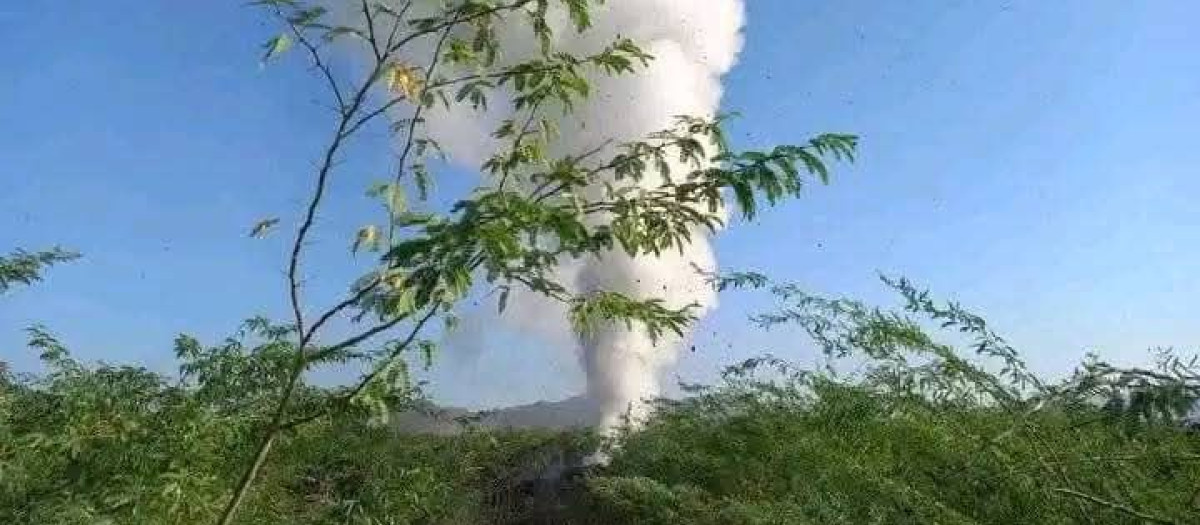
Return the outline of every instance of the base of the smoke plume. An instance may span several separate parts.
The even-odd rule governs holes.
[[[618,345],[601,343],[585,346],[583,358],[588,382],[588,397],[600,406],[602,415],[599,428],[603,435],[614,435],[626,428],[640,428],[648,419],[653,409],[653,400],[660,392],[660,377],[664,368],[673,362],[674,349],[662,349],[663,357],[637,355]],[[609,331],[612,337],[618,339],[639,339],[645,335],[634,330]],[[649,347],[648,351],[655,351],[656,347]],[[650,363],[648,358],[654,358],[655,363]]]
[[[688,334],[667,333],[655,338],[641,325],[615,321],[603,325],[579,339],[582,363],[588,382],[588,395],[600,403],[604,414],[600,429],[606,434],[623,426],[638,428],[645,422],[652,408],[649,402],[661,395],[661,381],[664,371],[675,364]],[[698,232],[693,243],[684,247],[681,252],[667,252],[659,256],[632,257],[621,252],[612,252],[588,260],[579,267],[575,283],[578,289],[585,292],[599,290],[619,292],[637,300],[662,299],[666,307],[676,309],[694,305],[693,314],[703,316],[718,304],[716,295],[699,268],[715,272],[715,257],[706,236]]]
[[[583,459],[581,467],[590,468],[609,465],[614,454],[620,446],[620,440],[623,435],[641,428],[648,422],[651,415],[652,400],[642,400],[635,403],[631,403],[626,411],[618,418],[613,418],[607,411],[602,415],[601,424],[596,428],[605,442],[602,447]]]
[[[592,468],[610,465],[612,458],[612,452],[602,450],[594,453],[588,456],[583,459],[581,467],[586,468]]]
[[[630,327],[621,322],[603,326],[588,337],[581,337],[572,330],[567,307],[561,302],[522,288],[513,288],[503,312],[498,311],[492,298],[481,298],[478,307],[465,312],[458,330],[449,333],[443,342],[447,347],[446,357],[460,361],[477,360],[487,353],[487,358],[504,358],[494,353],[502,353],[510,359],[527,355],[521,344],[561,351],[563,357],[574,356],[585,376],[573,391],[583,391],[602,411],[599,426],[603,433],[624,426],[639,427],[648,415],[651,401],[661,394],[660,383],[664,374],[676,361],[685,339],[669,333],[655,341],[639,326]],[[664,298],[672,308],[695,302],[704,306],[695,313],[703,314],[716,305],[715,295],[693,266],[712,267],[715,263],[706,245],[697,245],[686,258],[677,254],[636,259],[612,255],[587,262],[570,261],[558,269],[554,278],[565,285],[572,294],[587,290],[617,291],[638,299]],[[546,370],[560,379],[564,370]],[[564,361],[554,361],[560,366],[570,366]],[[512,379],[496,377],[508,383]]]

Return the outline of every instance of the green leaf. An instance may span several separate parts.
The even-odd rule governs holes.
[[[292,39],[287,34],[280,34],[267,41],[263,46],[265,51],[260,62],[264,65],[269,61],[287,51],[292,47],[293,43]]]
[[[418,349],[421,355],[424,367],[427,371],[432,367],[437,347],[433,342],[427,341],[420,341],[418,344]]]
[[[334,27],[325,32],[322,36],[323,39],[328,42],[332,42],[340,37],[347,35],[353,35],[361,39],[365,39],[366,37],[360,30],[352,27],[338,26],[339,27]]]
[[[367,192],[368,196],[378,198],[382,201],[390,216],[394,219],[407,211],[408,207],[407,195],[403,187],[394,183],[377,183],[370,188]]]
[[[580,32],[584,31],[590,27],[591,23],[588,2],[587,0],[562,0],[567,7],[572,22],[576,30]]]
[[[321,6],[316,6],[310,8],[301,10],[297,12],[289,18],[289,22],[296,26],[304,27],[312,25],[326,13],[327,9]]]
[[[423,201],[428,199],[429,193],[432,183],[432,179],[428,170],[424,164],[417,164],[412,166],[412,170],[419,194],[419,198]]]
[[[80,254],[55,247],[51,250],[31,253],[19,249],[8,255],[0,258],[0,294],[6,291],[14,284],[28,285],[40,280],[42,271],[55,264],[72,261],[79,258]]]

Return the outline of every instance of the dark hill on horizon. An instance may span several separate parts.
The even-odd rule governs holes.
[[[471,424],[490,429],[509,429],[513,430],[534,429],[564,430],[594,426],[601,420],[601,411],[598,404],[585,396],[576,396],[558,401],[545,401],[490,410],[476,411],[454,407],[440,407],[432,402],[425,402],[416,408],[396,415],[392,423],[393,428],[402,433],[447,435],[461,432],[467,424]]]

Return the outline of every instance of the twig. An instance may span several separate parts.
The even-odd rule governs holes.
[[[398,160],[397,173],[395,179],[399,183],[405,169],[405,165],[415,143],[415,134],[425,108],[424,98],[430,89],[427,84],[420,90],[419,99],[415,101],[415,108],[406,133],[404,146]],[[434,51],[434,54],[425,72],[425,79],[431,78],[439,63],[443,48],[449,37],[454,25],[449,25],[439,39]],[[388,240],[389,246],[395,237],[396,223],[395,219],[389,219]],[[385,111],[392,102],[380,109]]]
[[[359,303],[368,294],[378,287],[383,282],[382,278],[377,278],[367,286],[360,288],[357,292],[328,310],[321,315],[318,319],[309,329],[309,334],[315,334],[322,326],[339,313],[352,306]]]
[[[405,339],[398,344],[384,360],[388,361],[396,358],[413,343],[423,328],[437,312],[437,307],[435,306],[415,324]],[[339,397],[331,406],[344,406],[349,403],[369,385],[378,375],[380,369],[376,370],[366,376],[345,394]],[[327,407],[312,414],[300,417],[281,425],[281,429],[292,429],[317,419],[329,413],[331,407]],[[372,330],[369,336],[365,333],[330,347],[330,351],[339,351],[362,342],[385,330]],[[391,323],[388,328],[398,323]]]
[[[401,39],[394,44],[387,50],[389,53],[394,52],[402,48],[409,43],[421,37],[436,33],[445,29],[455,27],[461,23],[473,21],[477,19],[491,16],[506,11],[517,10],[532,3],[536,0],[519,0],[512,3],[500,5],[473,13],[470,15],[437,24],[419,31],[415,31]]]
[[[562,64],[554,64],[541,67],[522,70],[507,69],[491,73],[479,73],[466,75],[449,79],[446,79],[430,84],[430,88],[441,88],[464,82],[475,80],[489,80],[506,78],[522,74],[526,74],[543,73],[562,68]]]
[[[319,50],[303,33],[300,29],[293,24],[288,23],[297,42],[306,48],[313,60],[315,68],[321,72],[338,104],[338,109],[339,114],[344,114],[346,110],[344,95],[331,70],[324,62],[320,55]],[[286,21],[286,19],[277,9],[277,14]]]
[[[517,132],[510,150],[510,154],[515,155],[523,143],[526,137],[533,133],[528,130],[537,116],[543,100],[539,100],[529,107],[529,114],[522,125],[521,129]],[[498,191],[503,192],[512,170],[505,169],[498,186]]]
[[[398,13],[387,11],[394,16],[392,28],[386,41],[385,46],[386,49],[393,49],[393,44],[401,26],[405,21],[407,13],[414,4],[413,0],[408,0]]]
[[[1179,522],[1169,519],[1145,513],[1132,508],[1126,505],[1101,499],[1097,497],[1070,489],[1062,488],[1055,488],[1051,491],[1058,493],[1067,495],[1087,501],[1097,505],[1112,509],[1143,520],[1155,523],[1171,525],[1179,525]]]
[[[371,45],[371,49],[376,62],[383,62],[383,56],[378,45],[375,32],[374,19],[370,12],[367,0],[360,0],[361,9],[368,32],[368,41]]]

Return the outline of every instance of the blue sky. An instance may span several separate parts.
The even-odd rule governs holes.
[[[863,136],[858,165],[838,172],[834,183],[725,234],[718,243],[722,263],[729,268],[756,269],[819,291],[883,302],[892,300],[876,282],[876,271],[903,274],[976,309],[1026,352],[1037,370],[1064,373],[1089,349],[1118,361],[1141,362],[1150,346],[1196,347],[1200,336],[1196,269],[1200,254],[1200,169],[1200,41],[1193,32],[1200,5],[1185,1],[911,2],[752,0],[743,61],[728,79],[725,106],[744,115],[733,127],[738,144],[755,147],[800,140],[817,131],[847,131]],[[46,284],[10,295],[0,302],[0,358],[30,368],[22,327],[45,322],[84,358],[138,362],[171,370],[170,341],[180,331],[211,340],[229,333],[242,317],[283,312],[283,239],[252,241],[244,233],[258,218],[297,212],[328,118],[315,104],[319,85],[293,61],[259,71],[257,47],[272,29],[240,2],[54,2],[34,0],[0,5],[0,250],[61,244],[85,253],[83,261],[54,270]],[[484,353],[465,356],[448,349],[433,377],[439,396],[457,403],[505,403],[561,395],[579,386],[571,356],[500,336]],[[344,252],[345,241],[372,210],[361,189],[389,159],[384,136],[372,136],[358,147],[333,190],[334,206],[324,215],[310,282],[315,298],[330,297],[353,275]],[[755,302],[732,296],[703,328],[700,353],[686,355],[677,372],[684,379],[705,379],[724,364],[768,350],[805,362],[813,357],[784,335],[755,333],[741,321]]]

